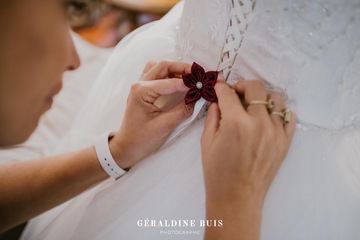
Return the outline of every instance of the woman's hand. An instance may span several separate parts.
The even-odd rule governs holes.
[[[33,217],[75,196],[101,181],[109,177],[100,165],[96,153],[95,147],[89,147],[78,151],[51,157],[35,160],[15,163],[3,164],[0,169],[0,233]],[[185,106],[184,101],[168,111],[163,111],[155,106],[154,102],[159,96],[187,90],[178,74],[190,73],[190,64],[171,62],[162,62],[157,64],[149,64],[146,68],[143,77],[145,81],[141,81],[133,85],[129,96],[125,115],[121,127],[114,137],[110,142],[110,150],[120,167],[128,168],[147,155],[158,149],[178,124],[192,114],[192,106]],[[152,79],[161,79],[163,80],[147,81]]]
[[[224,83],[218,83],[215,87],[219,102],[211,104],[206,119],[202,140],[202,153],[206,192],[207,214],[207,219],[223,219],[223,229],[209,228],[206,235],[206,239],[258,239],[263,201],[272,181],[276,174],[288,151],[295,127],[295,117],[292,116],[289,123],[285,123],[281,116],[274,114],[270,114],[265,104],[248,104],[252,101],[273,99],[275,104],[273,112],[282,112],[285,107],[284,97],[278,93],[271,93],[267,95],[263,81],[245,81],[237,84],[232,89]],[[239,95],[247,103],[247,108],[242,105]]]
[[[149,63],[145,68],[142,77],[142,81],[133,84],[130,92],[124,117],[121,127],[115,136],[110,142],[110,147],[111,151],[121,168],[128,168],[155,151],[162,145],[173,130],[183,121],[193,114],[193,106],[189,105],[185,105],[184,101],[169,110],[162,110],[153,103],[161,96],[173,94],[179,92],[184,92],[188,90],[180,76],[191,71],[191,65],[185,63],[165,61],[157,63]]]

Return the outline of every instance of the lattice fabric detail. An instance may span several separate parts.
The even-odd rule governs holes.
[[[230,14],[229,24],[227,29],[225,42],[223,47],[221,59],[218,66],[218,72],[220,72],[227,82],[232,66],[236,58],[248,25],[251,20],[253,11],[254,11],[256,0],[232,0],[232,6]]]

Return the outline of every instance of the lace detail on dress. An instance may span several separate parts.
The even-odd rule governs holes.
[[[231,0],[212,0],[205,4],[201,1],[184,1],[184,8],[180,23],[177,27],[178,31],[176,48],[179,57],[178,60],[192,62],[196,62],[203,66],[205,62],[208,63],[208,60],[204,57],[214,59],[213,63],[205,64],[206,70],[216,70],[221,49],[219,48],[223,45],[226,29],[224,26],[227,26],[229,13],[231,5]]]
[[[226,37],[219,65],[217,70],[222,74],[226,81],[229,75],[230,75],[231,69],[237,56],[238,50],[240,48],[244,35],[252,17],[256,1],[254,0],[231,0],[232,5],[230,15],[228,29],[227,27]]]

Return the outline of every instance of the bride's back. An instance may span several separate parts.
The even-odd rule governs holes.
[[[226,1],[218,0],[200,0],[194,1],[188,0],[185,4],[181,22],[178,46],[179,54],[184,59],[189,61],[194,60],[212,69],[216,69],[222,56],[228,27],[233,2],[240,2],[242,6],[251,5],[255,2],[253,12],[243,8],[238,11],[237,19],[246,23],[246,31],[239,34],[233,33],[233,36],[242,38],[241,47],[237,46],[238,52],[231,70],[228,83],[232,84],[241,79],[263,79],[285,91],[288,95],[294,110],[298,116],[300,123],[323,128],[338,129],[356,124],[360,116],[360,78],[360,4],[358,0],[339,1],[335,0],[318,1],[286,0],[259,0],[255,1],[243,0]],[[234,29],[240,32],[245,28],[240,24],[241,30]]]

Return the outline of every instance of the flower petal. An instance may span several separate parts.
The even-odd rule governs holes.
[[[183,77],[182,78],[185,86],[188,86],[186,87],[191,88],[196,87],[196,83],[198,82],[197,79],[196,80],[193,74],[185,74],[181,76]]]
[[[202,97],[206,100],[210,102],[216,102],[218,101],[216,93],[213,87],[203,87],[202,90]]]
[[[217,102],[217,98],[216,93],[214,89],[214,85],[216,84],[218,76],[218,71],[210,71],[205,73],[205,70],[201,66],[194,62],[191,68],[191,74],[186,74],[182,75],[183,81],[186,86],[191,89],[187,93],[185,97],[185,103],[188,104],[195,102],[202,97],[206,100],[212,102]],[[197,88],[197,83],[199,82],[203,83],[201,87]]]
[[[203,82],[203,80],[205,77],[205,71],[201,66],[194,62],[192,65],[191,70],[192,74],[193,74],[197,81]]]
[[[196,88],[191,88],[186,94],[185,99],[185,103],[188,104],[195,102],[201,98],[202,94],[203,93]]]
[[[216,83],[218,78],[218,72],[216,71],[208,71],[210,72],[206,72],[205,75],[204,83],[206,86],[210,86],[209,85],[213,87]]]

